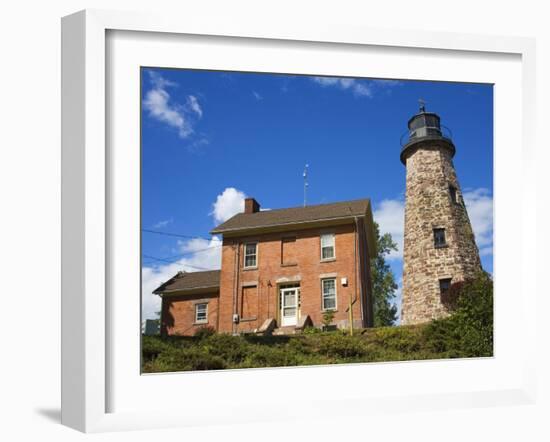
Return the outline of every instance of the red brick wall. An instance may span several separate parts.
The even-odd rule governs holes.
[[[161,323],[161,333],[163,336],[172,335],[193,335],[197,329],[203,326],[211,326],[218,330],[218,319],[219,293],[211,293],[209,294],[185,295],[180,296],[172,295],[164,296],[162,300]],[[195,324],[195,303],[208,302],[208,319],[207,323]]]
[[[282,278],[287,278],[289,282],[299,282],[301,290],[301,305],[300,312],[302,316],[307,314],[312,318],[314,325],[320,325],[322,321],[321,294],[321,274],[336,274],[337,306],[334,323],[342,325],[348,318],[347,308],[350,298],[357,294],[357,301],[353,307],[354,322],[356,326],[364,326],[366,314],[365,305],[366,289],[361,297],[360,284],[367,282],[368,262],[366,250],[357,256],[363,256],[364,266],[358,265],[357,273],[358,289],[355,293],[354,250],[355,228],[353,224],[325,228],[313,229],[291,232],[265,234],[238,238],[224,238],[222,250],[222,269],[220,285],[219,332],[247,331],[257,329],[268,318],[275,318],[279,325],[278,287]],[[320,233],[335,233],[336,260],[322,263],[320,255]],[[249,311],[243,312],[243,305],[248,307],[247,301],[243,302],[243,286],[249,287],[256,283],[258,304],[258,313],[255,319],[248,317]],[[258,267],[254,269],[243,269],[243,243],[258,241]],[[281,255],[282,247],[281,240],[290,236],[297,236],[294,251],[296,265],[286,265],[282,263]],[[235,308],[243,320],[234,329],[232,318]],[[348,284],[345,288],[341,283],[342,276],[348,278]],[[358,248],[366,246],[366,241],[358,239]],[[237,253],[239,257],[236,264]]]

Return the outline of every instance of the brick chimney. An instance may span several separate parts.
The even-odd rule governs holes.
[[[246,198],[245,201],[244,213],[247,214],[255,213],[260,211],[260,204],[253,198]]]

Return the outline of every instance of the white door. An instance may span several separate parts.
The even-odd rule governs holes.
[[[298,303],[298,288],[285,288],[281,290],[281,326],[289,326],[296,325],[297,321]]]

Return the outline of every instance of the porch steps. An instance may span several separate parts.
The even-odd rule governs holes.
[[[300,332],[300,330],[297,330],[295,326],[287,326],[285,327],[274,328],[272,335],[292,335],[296,334]]]

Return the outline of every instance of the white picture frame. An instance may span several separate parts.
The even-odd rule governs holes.
[[[110,204],[106,122],[109,117],[106,76],[106,34],[111,31],[160,33],[164,35],[191,35],[293,42],[302,42],[375,47],[382,51],[386,48],[423,49],[441,52],[472,53],[481,59],[486,54],[506,54],[520,57],[521,74],[520,143],[523,178],[516,214],[520,227],[515,245],[521,264],[521,306],[536,304],[535,279],[526,277],[528,270],[526,257],[536,255],[535,243],[521,240],[535,229],[536,186],[534,174],[529,174],[535,158],[535,48],[533,39],[408,31],[393,31],[310,23],[306,25],[256,23],[245,19],[228,22],[217,22],[198,17],[185,18],[139,13],[87,10],[62,18],[62,339],[62,424],[86,432],[196,425],[207,425],[214,415],[218,422],[253,422],[312,416],[327,412],[326,401],[340,401],[339,406],[330,408],[330,414],[367,414],[371,412],[417,409],[433,409],[533,403],[535,395],[535,338],[536,323],[517,317],[525,338],[525,351],[519,356],[522,369],[521,382],[485,390],[479,387],[453,394],[435,389],[423,395],[381,395],[374,399],[360,392],[344,404],[345,392],[337,391],[325,400],[313,398],[312,407],[301,410],[280,410],[267,406],[262,409],[237,397],[234,410],[218,410],[210,416],[202,416],[200,407],[193,413],[160,407],[147,411],[109,411],[109,393],[113,387],[108,374],[113,355],[108,340],[111,313],[107,290],[109,286],[108,255],[111,230],[107,228],[111,208]],[[347,371],[350,377],[359,377],[362,366],[355,366]],[[262,370],[252,371],[257,382],[262,382]],[[409,363],[416,372],[424,369],[422,363]],[[278,369],[287,376],[298,376],[300,372]],[[231,412],[240,409],[239,418]],[[232,375],[243,379],[243,372]],[[211,379],[219,373],[208,373]],[[498,119],[498,104],[495,114]]]

